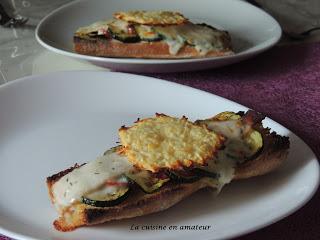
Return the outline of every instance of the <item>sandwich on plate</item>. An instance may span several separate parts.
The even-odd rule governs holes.
[[[130,11],[126,12],[117,12],[113,14],[114,18],[110,20],[105,20],[93,23],[91,25],[79,28],[74,34],[73,42],[75,52],[87,55],[105,57],[130,58],[147,58],[166,59],[189,58],[198,58],[224,56],[233,54],[230,35],[226,31],[220,30],[204,23],[198,24],[193,23],[183,16],[181,13],[169,11]]]
[[[203,188],[212,188],[220,192],[223,186],[233,181],[254,177],[268,173],[278,168],[288,155],[289,147],[289,138],[279,135],[262,126],[263,115],[250,110],[245,113],[223,112],[208,119],[191,122],[186,117],[178,118],[172,117],[162,114],[158,114],[154,117],[138,120],[130,127],[123,126],[119,129],[120,145],[107,150],[103,155],[90,162],[79,164],[55,174],[47,178],[47,183],[50,199],[60,215],[54,222],[54,227],[60,231],[70,231],[82,226],[102,223],[110,221],[136,217],[166,210],[190,195]]]

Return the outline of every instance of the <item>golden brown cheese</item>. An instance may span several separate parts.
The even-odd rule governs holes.
[[[175,25],[185,23],[188,21],[181,13],[168,11],[134,11],[122,12],[123,11],[114,13],[114,17],[128,22],[141,24],[150,25]]]
[[[184,117],[180,119],[171,117],[162,114],[158,114],[153,118],[149,118],[137,121],[131,128],[124,127],[120,128],[119,133],[121,144],[124,146],[123,151],[134,165],[155,172],[162,168],[176,169],[183,167],[189,167],[194,164],[198,165],[202,165],[206,164],[208,160],[213,158],[223,141],[223,137],[207,129],[204,125],[200,126],[190,122]]]

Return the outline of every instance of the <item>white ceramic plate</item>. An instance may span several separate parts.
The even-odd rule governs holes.
[[[139,117],[152,116],[156,111],[179,117],[183,115],[189,116],[191,120],[206,118],[224,110],[239,111],[247,108],[223,98],[195,89],[169,82],[130,74],[78,71],[76,72],[63,72],[46,75],[29,77],[0,86],[0,232],[16,239],[49,239],[62,240],[73,239],[82,240],[93,239],[97,240],[108,239],[137,239],[141,240],[154,239],[217,239],[234,237],[260,228],[281,219],[299,208],[309,200],[317,188],[319,177],[319,166],[315,156],[304,142],[284,127],[269,119],[264,120],[264,124],[281,134],[289,136],[291,141],[291,148],[288,161],[277,171],[268,175],[234,183],[227,185],[217,198],[203,190],[168,210],[147,216],[90,227],[84,227],[70,233],[62,233],[53,229],[52,222],[58,215],[49,201],[45,181],[46,177],[71,166],[76,162],[81,163],[94,159],[106,149],[115,145],[117,140],[117,129],[124,124],[129,125]],[[141,226],[148,225],[176,226],[193,225],[210,225],[210,229],[206,231],[134,231],[130,229],[133,224]]]
[[[217,67],[237,62],[253,56],[273,46],[279,39],[281,35],[281,29],[279,25],[271,16],[259,9],[243,1],[227,0],[184,0],[182,5],[181,0],[163,0],[159,1],[137,0],[93,0],[89,1],[77,1],[62,7],[58,9],[43,19],[39,24],[36,30],[36,37],[40,44],[52,51],[82,60],[86,60],[100,66],[118,70],[136,72],[163,72],[186,71],[196,70]],[[73,52],[72,42],[73,34],[79,27],[88,25],[99,20],[112,18],[113,12],[121,10],[129,10],[132,9],[159,9],[172,10],[181,12],[191,20],[195,22],[205,22],[212,25],[229,31],[233,40],[234,47],[237,54],[233,56],[215,58],[175,60],[160,60],[108,58],[96,57],[77,54]]]

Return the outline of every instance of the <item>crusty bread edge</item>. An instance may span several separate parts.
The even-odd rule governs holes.
[[[75,214],[71,214],[71,220],[67,221],[63,216],[54,221],[55,228],[60,231],[71,231],[80,226],[97,224],[109,221],[135,217],[149,214],[161,211],[169,208],[198,190],[210,186],[207,181],[203,179],[193,183],[178,184],[171,182],[163,187],[158,191],[152,194],[142,194],[140,193],[136,195],[132,194],[128,199],[120,204],[113,207],[105,208],[92,207],[84,204],[76,204],[73,208]],[[288,137],[284,137],[272,132],[268,129],[258,125],[256,128],[262,135],[264,144],[262,149],[254,159],[245,162],[237,166],[233,180],[243,179],[265,174],[272,171],[280,166],[287,157],[289,150],[289,141]],[[47,178],[47,184],[51,201],[54,202],[52,191],[52,185],[64,175],[76,168],[78,165],[77,165],[52,176]]]
[[[55,228],[60,231],[71,231],[81,226],[98,224],[110,221],[136,217],[158,212],[169,208],[182,200],[188,196],[202,188],[208,187],[207,181],[200,180],[191,184],[189,183],[182,184],[170,183],[164,186],[158,191],[152,194],[144,194],[140,189],[135,189],[133,194],[123,202],[116,206],[105,208],[93,207],[80,203],[73,205],[73,213],[69,215],[70,219],[68,220],[63,215],[53,222]],[[52,193],[52,187],[54,183],[49,180],[47,183],[51,200],[54,201]]]

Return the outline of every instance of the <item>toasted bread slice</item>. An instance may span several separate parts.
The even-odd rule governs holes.
[[[80,27],[74,34],[74,51],[81,54],[104,57],[131,58],[178,59],[179,58],[194,58],[213,57],[229,55],[233,54],[231,40],[229,33],[206,24],[195,24],[191,22],[180,13],[167,11],[131,11],[127,12],[120,12],[114,13],[114,18],[110,20],[103,20],[84,27]]]
[[[205,55],[200,55],[196,48],[189,45],[185,45],[181,48],[177,54],[171,54],[169,49],[169,45],[163,41],[149,42],[124,43],[120,41],[112,39],[98,38],[82,38],[75,36],[74,39],[74,51],[81,54],[95,56],[106,57],[127,58],[166,59],[196,58],[209,57],[229,56],[234,54],[230,46],[230,42],[226,39],[221,40],[225,46],[225,50],[214,50],[210,51]]]
[[[212,186],[206,177],[192,183],[180,183],[170,182],[162,187],[156,193],[146,194],[136,188],[127,199],[118,205],[111,207],[103,208],[95,207],[79,203],[75,204],[61,215],[54,223],[55,228],[60,231],[71,231],[78,227],[86,225],[92,225],[115,220],[137,217],[165,210],[169,208],[200,189]],[[260,125],[256,125],[255,129],[261,133],[263,140],[263,148],[258,152],[254,158],[238,165],[236,168],[233,180],[243,179],[265,174],[277,168],[287,158],[289,147],[289,138],[278,135],[274,132],[270,133],[269,129],[264,128]],[[50,199],[54,202],[52,191],[52,187],[59,179],[79,166],[76,165],[71,168],[47,178],[47,183]]]

